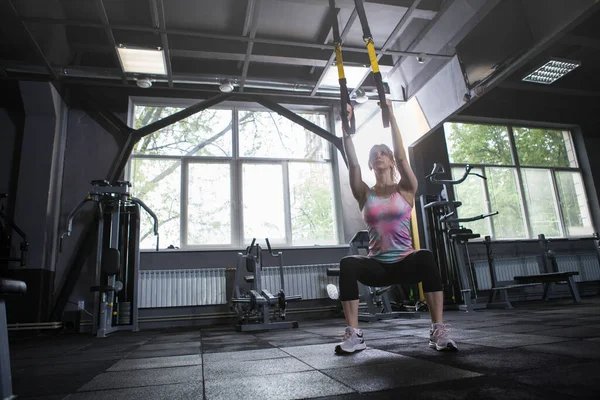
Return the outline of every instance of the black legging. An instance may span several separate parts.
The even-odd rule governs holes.
[[[432,252],[428,250],[419,250],[412,253],[399,262],[393,263],[383,263],[365,256],[348,256],[343,258],[340,263],[340,300],[346,301],[359,299],[358,281],[367,286],[378,287],[394,284],[406,284],[422,282],[423,292],[433,292],[443,290],[441,278]]]

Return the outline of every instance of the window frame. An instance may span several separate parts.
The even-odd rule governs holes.
[[[585,182],[584,175],[576,145],[574,131],[576,126],[572,125],[545,123],[538,123],[527,121],[506,121],[485,118],[457,116],[443,123],[453,123],[498,126],[506,128],[508,135],[513,165],[478,163],[467,163],[474,168],[480,168],[483,172],[483,176],[487,177],[487,168],[514,168],[516,172],[518,193],[523,213],[527,238],[496,238],[493,217],[487,218],[490,231],[490,238],[495,241],[538,241],[537,236],[533,236],[529,210],[525,195],[525,187],[522,170],[535,169],[550,171],[553,192],[555,204],[558,210],[558,219],[561,236],[546,236],[557,239],[572,239],[591,238],[595,229],[587,186],[584,192],[587,209],[592,225],[592,233],[584,235],[569,235],[561,203],[561,199],[556,176],[557,172],[575,172],[580,175],[582,182]],[[565,131],[569,133],[570,139],[575,161],[577,166],[571,167],[523,166],[520,162],[514,136],[514,128],[544,129]],[[490,193],[487,181],[484,181],[486,208],[488,213],[494,212],[491,208]],[[449,168],[465,168],[466,163],[457,163],[449,162]],[[449,160],[450,156],[449,148],[446,144]],[[447,130],[444,126],[444,136]]]
[[[334,204],[340,204],[341,194],[340,190],[339,161],[336,147],[328,140],[329,152],[329,159],[321,160],[311,160],[299,158],[241,157],[239,145],[239,112],[244,111],[273,112],[272,110],[252,102],[240,102],[226,101],[210,108],[231,111],[232,117],[232,156],[206,156],[130,155],[124,172],[125,180],[131,180],[131,160],[136,159],[156,159],[179,160],[181,164],[180,225],[180,251],[238,250],[245,249],[248,244],[244,242],[243,217],[243,189],[242,172],[244,164],[273,164],[282,166],[283,178],[285,234],[286,238],[285,244],[277,244],[278,248],[291,249],[314,248],[314,245],[293,245],[292,236],[289,175],[288,169],[289,163],[327,164],[331,166],[332,174],[331,190]],[[187,245],[188,221],[189,166],[195,164],[211,163],[230,164],[231,205],[231,244]],[[135,116],[134,111],[136,106],[173,107],[188,107],[202,100],[198,99],[164,98],[129,96],[127,123],[133,129]],[[286,105],[287,108],[296,113],[316,113],[325,115],[326,129],[335,134],[334,118],[332,108],[327,106]],[[334,207],[332,211],[337,239],[337,244],[319,245],[319,247],[338,247],[344,245],[343,240],[344,236],[342,214],[338,207]],[[146,248],[141,251],[151,251]]]

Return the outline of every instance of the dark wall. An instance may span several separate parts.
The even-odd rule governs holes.
[[[7,193],[9,196],[6,206],[7,208],[6,213],[12,218],[14,210],[14,198],[16,186],[20,153],[24,120],[24,110],[19,87],[17,82],[9,81],[0,81],[0,193]]]

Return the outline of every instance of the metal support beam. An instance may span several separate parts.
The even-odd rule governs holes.
[[[53,69],[48,59],[45,55],[43,51],[35,39],[33,35],[25,23],[16,10],[11,0],[5,0],[14,15],[20,22],[22,27],[25,31],[36,51],[40,57],[46,69],[54,81],[60,79]]]
[[[407,28],[409,23],[413,19],[413,14],[417,8],[421,0],[414,0],[412,4],[402,17],[401,19],[384,44],[381,49],[381,51],[386,51],[390,47],[396,42],[398,36]],[[354,95],[356,91],[364,82],[368,77],[372,70],[370,66],[369,69],[360,80],[352,90],[350,96]],[[377,58],[377,62],[382,58],[384,54],[380,52]]]
[[[121,65],[117,51],[117,47],[112,30],[110,27],[110,22],[107,15],[103,0],[96,0],[96,7],[101,20],[104,27],[105,34],[107,38],[113,49],[112,52],[113,58],[117,66]],[[125,72],[121,71],[123,85],[127,85],[127,78]]]
[[[166,21],[163,0],[150,0],[150,10],[152,15],[153,25],[156,28],[161,29],[161,28],[166,30]],[[166,66],[168,79],[168,85],[171,89],[173,86],[173,78],[171,60],[171,51],[169,45],[167,34],[164,32],[160,32],[161,42],[165,55]]]
[[[404,56],[411,56],[418,55],[411,51],[417,46],[436,24],[442,15],[446,12],[453,2],[448,0],[445,0],[437,14],[427,25],[412,42],[406,50],[406,54],[401,56],[396,62],[391,70],[387,73],[387,77],[393,75],[395,71],[399,68],[404,61]],[[420,54],[428,58],[442,58],[440,57],[433,57],[426,53]],[[454,57],[453,55],[448,55],[446,59],[450,59]]]
[[[195,104],[183,110],[155,122],[132,132],[137,141],[150,134],[179,121],[231,98],[234,93],[221,93],[221,94]]]
[[[201,32],[183,29],[166,29],[150,27],[126,25],[115,24],[110,26],[111,29],[142,32],[161,33],[204,38],[208,39],[247,42],[294,47],[312,48],[324,50],[334,50],[334,44],[323,44],[307,42],[261,38],[254,38],[232,35],[228,35],[215,33]],[[53,24],[84,27],[101,28],[105,28],[103,24],[81,21],[33,17],[22,17],[21,21],[49,24]],[[402,51],[389,50],[383,51],[376,49],[377,52],[385,55],[398,56],[415,56],[421,54],[420,52]],[[452,59],[452,55],[443,54],[423,53],[427,58],[447,59]],[[346,47],[343,52],[348,52],[367,53],[366,47]]]
[[[246,25],[249,20],[252,20],[249,35],[249,39],[254,39],[257,31],[260,11],[262,0],[249,0],[248,7],[248,12],[246,16]],[[243,92],[244,86],[247,76],[250,60],[251,53],[253,48],[254,42],[250,41],[252,42],[248,42],[242,70],[241,78],[239,84],[239,92]]]
[[[314,88],[311,93],[311,96],[315,96],[324,78],[327,73],[328,69],[332,64],[335,59],[336,55],[334,50],[328,60],[323,71],[320,76]],[[340,38],[342,42],[345,38],[349,32],[358,15],[356,9],[354,9],[349,18],[344,28],[340,34]]]
[[[5,78],[9,77],[8,76],[7,72],[0,66],[0,77]]]
[[[348,166],[346,156],[341,138],[298,115],[290,110],[267,98],[261,95],[253,95],[251,98],[258,103],[271,110],[312,132],[324,139],[334,144],[334,145],[341,153],[344,160]]]

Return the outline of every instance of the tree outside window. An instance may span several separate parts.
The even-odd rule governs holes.
[[[486,176],[487,180],[475,183],[475,178],[470,178],[454,188],[457,198],[464,204],[458,210],[458,214],[464,218],[487,212],[500,212],[491,222],[478,221],[464,225],[485,236],[489,234],[495,239],[512,239],[535,238],[541,233],[549,237],[567,237],[591,235],[593,231],[587,200],[570,133],[563,130],[510,126],[457,123],[445,123],[444,127],[450,160],[454,177],[462,176],[466,163],[475,166],[474,171]]]
[[[253,237],[261,238],[268,237],[274,244],[305,245],[338,244],[338,232],[335,214],[331,155],[332,147],[329,142],[281,116],[270,111],[229,108],[216,109],[202,111],[145,137],[136,144],[128,166],[128,178],[132,183],[132,194],[145,202],[158,215],[162,245],[181,248],[210,247],[242,247]],[[133,109],[133,126],[137,129],[177,112],[183,108],[158,105],[136,104]],[[144,216],[141,228],[141,248],[152,248],[153,244],[152,221]],[[327,129],[327,117],[324,113],[308,112],[299,115],[322,127]]]

